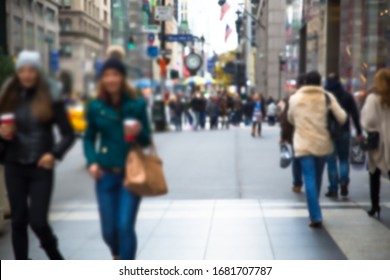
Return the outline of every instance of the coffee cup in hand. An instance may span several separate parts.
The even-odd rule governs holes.
[[[13,139],[12,138],[14,137],[15,133],[15,118],[14,114],[10,113],[6,114],[4,114],[0,116],[1,125],[6,127],[7,131],[9,131],[7,138]]]
[[[138,123],[138,121],[133,119],[128,119],[124,121],[124,133],[125,141],[128,142],[134,142],[135,140],[135,135],[133,134],[133,130],[134,126]]]

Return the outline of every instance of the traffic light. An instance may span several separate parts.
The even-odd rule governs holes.
[[[129,50],[133,50],[135,47],[135,41],[133,36],[130,36],[128,42],[128,48]]]

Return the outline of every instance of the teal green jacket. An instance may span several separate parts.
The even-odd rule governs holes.
[[[88,166],[96,163],[103,168],[125,168],[127,154],[131,149],[134,144],[128,143],[124,141],[124,128],[123,121],[126,119],[136,119],[142,124],[142,131],[136,139],[136,143],[144,147],[150,145],[151,141],[151,133],[147,113],[146,102],[142,99],[132,99],[126,95],[123,98],[120,109],[116,109],[112,106],[101,100],[94,100],[90,102],[87,111],[87,120],[88,124],[83,143]]]

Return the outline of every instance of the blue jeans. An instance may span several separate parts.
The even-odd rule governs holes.
[[[337,192],[338,190],[339,184],[349,184],[350,180],[349,176],[350,168],[349,162],[350,146],[351,137],[349,132],[345,132],[338,140],[334,141],[334,145],[335,149],[334,153],[327,158],[328,170],[328,176],[330,184],[329,189],[330,192]]]
[[[322,177],[326,161],[326,157],[304,156],[306,157],[300,157],[299,159],[302,168],[304,180],[305,182],[306,196],[310,218],[312,222],[322,222],[322,215],[320,206],[319,201],[319,197],[321,190],[322,181]]]
[[[293,162],[292,163],[293,182],[293,186],[296,187],[301,187],[303,186],[302,169],[300,161],[298,158],[294,158]]]
[[[105,173],[97,182],[96,187],[96,191],[102,228],[103,238],[105,242],[109,247],[113,256],[119,256],[121,260],[134,260],[136,256],[137,242],[135,227],[136,218],[141,199],[139,197],[125,189],[123,185],[124,176],[119,174],[109,173]]]

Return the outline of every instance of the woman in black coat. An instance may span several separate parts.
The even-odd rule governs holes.
[[[64,102],[60,99],[60,90],[55,88],[55,84],[44,79],[41,73],[41,62],[39,53],[24,50],[19,56],[16,65],[16,74],[4,89],[0,99],[0,113],[3,118],[7,116],[8,122],[1,121],[0,130],[0,142],[2,146],[2,154],[5,170],[5,179],[11,208],[12,230],[12,241],[15,258],[19,260],[28,260],[28,236],[27,229],[29,224],[40,241],[41,245],[50,259],[57,260],[64,259],[58,249],[57,239],[49,226],[48,215],[54,182],[54,173],[55,161],[61,159],[72,145],[75,139],[73,131],[69,122]],[[59,142],[55,141],[53,128],[58,127],[61,136]]]

